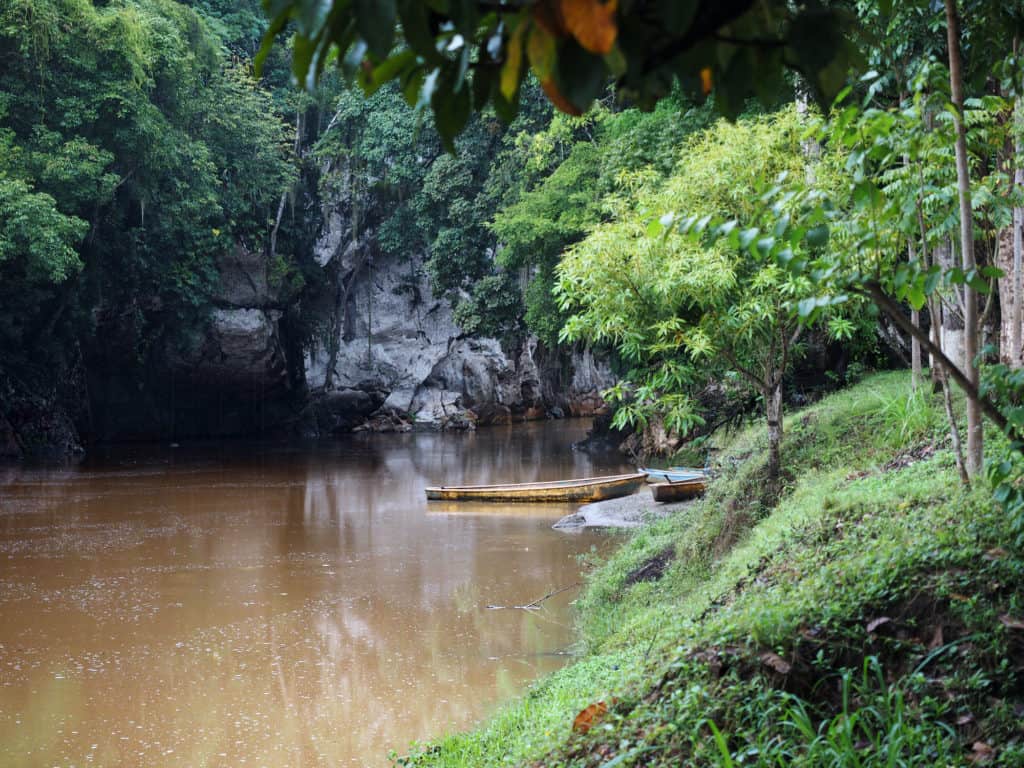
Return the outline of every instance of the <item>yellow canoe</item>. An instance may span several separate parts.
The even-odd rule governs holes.
[[[656,502],[670,502],[686,500],[704,494],[707,482],[704,478],[700,479],[677,482],[658,483],[651,486],[653,496]]]
[[[426,487],[427,500],[509,502],[586,503],[625,496],[635,492],[644,482],[646,476],[642,473],[629,474],[558,481],[495,485]]]

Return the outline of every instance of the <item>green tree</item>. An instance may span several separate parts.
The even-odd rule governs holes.
[[[287,127],[277,118],[269,94],[257,85],[243,67],[227,60],[220,41],[193,10],[170,0],[141,0],[98,6],[83,0],[12,0],[0,6],[0,141],[4,150],[0,165],[8,210],[35,209],[34,219],[52,231],[52,244],[41,251],[39,238],[17,223],[29,220],[20,216],[8,220],[4,291],[14,296],[31,288],[34,301],[18,316],[19,333],[0,333],[7,362],[17,358],[42,363],[51,355],[60,359],[70,334],[91,347],[97,322],[114,321],[132,342],[140,359],[157,340],[182,335],[202,320],[217,281],[214,259],[236,247],[262,249],[280,193],[295,179]],[[44,281],[33,277],[40,259],[60,266]],[[16,314],[13,304],[4,303],[3,315]]]
[[[599,226],[570,251],[560,267],[559,298],[571,315],[564,329],[564,337],[612,344],[633,367],[632,374],[609,393],[622,404],[616,414],[617,423],[645,423],[654,413],[663,416],[667,426],[683,433],[702,420],[690,397],[694,387],[716,376],[732,377],[761,396],[768,429],[768,474],[776,480],[781,468],[783,382],[805,326],[798,321],[797,303],[808,287],[806,279],[782,269],[771,252],[750,246],[750,233],[730,230],[732,236],[707,244],[699,238],[671,237],[678,211],[692,217],[692,230],[700,234],[709,223],[738,217],[755,223],[767,215],[753,191],[770,184],[778,176],[803,178],[806,163],[800,141],[804,128],[794,109],[732,124],[721,122],[691,139],[679,154],[674,172],[664,183],[641,178],[638,187],[629,188],[614,220]],[[848,335],[852,327],[837,318],[831,327],[837,335]],[[789,259],[806,259],[801,245],[790,251]]]

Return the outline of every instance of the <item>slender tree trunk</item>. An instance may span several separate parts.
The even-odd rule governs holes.
[[[921,347],[919,341],[912,335],[910,339],[911,349],[912,388],[916,393],[922,378],[922,370]],[[911,264],[917,260],[917,255],[912,236],[907,242],[908,260]],[[912,308],[911,321],[915,327],[920,327],[920,311]],[[904,166],[909,166],[910,162],[909,156],[906,152],[903,157]],[[925,240],[922,244],[922,255],[927,256],[927,244]],[[901,93],[900,100],[901,105],[905,100],[905,95]]]
[[[941,302],[938,296],[934,294],[927,298],[927,305],[929,316],[929,335],[932,346],[941,350],[942,341],[941,334]],[[936,251],[929,252],[927,245],[927,232],[920,198],[917,203],[917,217],[921,236],[923,260],[926,267],[930,268],[938,262]],[[929,366],[933,392],[938,391],[941,386],[941,374],[939,370],[940,363],[933,354],[929,354]]]
[[[1024,254],[1024,208],[1018,205],[1013,208],[1013,251],[1012,274],[1013,295],[1010,343],[1010,365],[1015,368],[1022,366],[1022,326],[1024,322],[1024,271],[1022,267],[1022,254]],[[1021,136],[1024,119],[1024,109],[1019,93],[1015,98],[1015,105],[1013,118],[1014,138],[1014,191],[1018,194],[1024,193],[1024,141]],[[1014,52],[1018,54],[1020,47],[1020,40],[1019,36],[1014,39]],[[1017,82],[1017,90],[1023,85]]]
[[[922,363],[921,346],[919,341],[915,336],[910,336],[911,352],[912,388],[916,393],[922,379]],[[920,311],[912,308],[911,315],[911,322],[915,327],[920,328]],[[908,260],[913,263],[917,257],[912,240],[908,240]]]
[[[960,368],[966,370],[964,363],[963,343],[964,335],[962,317],[962,306],[963,302],[959,287],[954,285],[951,289],[951,295],[947,297],[940,297],[937,320],[940,325],[942,349]],[[945,239],[937,245],[933,252],[933,258],[944,273],[956,266],[953,245],[951,239]]]
[[[962,483],[969,486],[970,481],[965,464],[959,426],[952,404],[951,388],[949,382],[949,373],[940,361],[936,355],[930,355],[933,386],[941,389],[945,411],[950,430],[950,434],[956,466]],[[942,336],[939,329],[942,309],[941,301],[937,295],[928,297],[927,304],[931,320],[930,337],[938,352],[942,351]],[[922,223],[923,232],[923,217],[919,208],[919,219]]]
[[[959,21],[955,0],[945,0],[951,93],[956,131],[955,151],[959,199],[962,268],[966,274],[975,269],[972,210],[964,112],[964,102]],[[978,293],[969,285],[964,285],[964,372],[974,387],[978,388],[979,374],[975,360],[978,353]],[[967,471],[972,477],[981,472],[983,460],[983,425],[979,403],[969,398],[967,402]]]
[[[771,482],[776,482],[780,476],[781,470],[781,444],[783,433],[782,385],[781,376],[763,391],[768,435],[768,477]]]
[[[939,366],[939,377],[942,389],[944,407],[950,427],[950,433],[955,462],[961,482],[965,485],[970,485],[970,479],[966,469],[957,418],[953,408],[951,390],[946,372]]]
[[[937,299],[933,299],[929,304],[929,308],[930,324],[929,333],[932,344],[935,348],[941,349],[941,304]],[[941,385],[940,374],[938,370],[940,364],[934,355],[929,355],[929,365],[933,388],[936,392]]]
[[[955,412],[952,405],[952,399],[948,373],[935,355],[930,355],[933,390],[937,387],[941,389],[957,468],[962,483],[968,485],[970,481],[966,470],[959,428]],[[927,296],[926,304],[931,322],[929,335],[938,352],[941,352],[941,335],[938,329],[940,321],[941,303],[938,295]],[[924,266],[929,269],[934,261],[933,254],[929,254],[927,243],[927,233],[920,199],[917,204],[917,216],[922,242],[921,258]],[[913,327],[919,329],[920,325],[912,322]]]

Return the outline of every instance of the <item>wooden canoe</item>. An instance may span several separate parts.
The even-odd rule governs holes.
[[[687,500],[703,494],[705,490],[707,481],[702,479],[653,484],[651,488],[654,499],[658,502],[670,502]]]
[[[644,482],[646,476],[642,473],[628,474],[560,481],[497,485],[426,487],[427,500],[505,502],[586,503],[625,496],[634,493]]]
[[[675,483],[706,479],[706,473],[702,470],[690,468],[674,467],[667,469],[638,468],[638,471],[647,475],[647,479],[649,483],[664,482]]]

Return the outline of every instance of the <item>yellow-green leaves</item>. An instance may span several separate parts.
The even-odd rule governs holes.
[[[503,96],[510,101],[516,96],[522,75],[524,44],[529,28],[529,23],[522,17],[517,20],[510,36],[505,52],[505,61],[501,69],[500,88]]]

